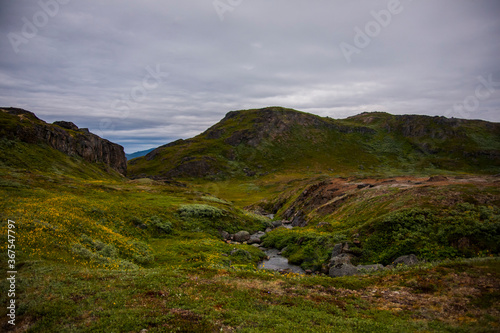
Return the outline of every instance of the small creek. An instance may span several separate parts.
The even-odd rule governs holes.
[[[265,260],[258,265],[258,269],[280,270],[289,270],[294,273],[305,274],[305,271],[301,267],[294,265],[288,264],[288,259],[278,254],[280,251],[276,249],[268,249],[264,251],[269,258],[268,260]]]

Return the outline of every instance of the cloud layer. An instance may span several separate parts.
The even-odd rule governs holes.
[[[495,0],[449,0],[435,1],[388,0],[382,1],[268,0],[119,1],[21,0],[0,3],[0,105],[21,107],[34,112],[46,121],[69,120],[125,147],[128,152],[154,147],[176,139],[194,136],[220,120],[227,111],[278,105],[335,118],[342,118],[362,112],[379,110],[397,114],[412,113],[500,121],[500,19],[500,3]]]

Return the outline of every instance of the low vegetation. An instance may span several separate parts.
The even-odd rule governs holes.
[[[497,332],[500,328],[500,194],[497,177],[481,174],[498,167],[496,162],[487,165],[481,154],[473,163],[483,163],[474,176],[463,172],[471,166],[461,159],[462,171],[429,181],[429,170],[442,172],[454,156],[426,154],[422,168],[410,169],[419,156],[411,152],[411,139],[403,142],[391,135],[378,147],[370,129],[398,125],[397,119],[385,114],[371,114],[341,121],[306,116],[312,127],[325,121],[336,128],[347,131],[345,125],[354,130],[341,137],[346,141],[328,153],[334,155],[336,149],[359,155],[361,160],[347,163],[343,171],[325,169],[323,164],[292,163],[299,155],[286,156],[264,136],[253,161],[243,162],[253,153],[248,142],[232,146],[236,155],[227,155],[215,145],[211,154],[217,158],[206,163],[219,163],[226,173],[173,181],[160,177],[127,179],[103,164],[90,163],[76,156],[69,156],[42,144],[31,144],[8,138],[0,139],[0,256],[7,261],[7,220],[15,220],[16,326],[9,325],[6,306],[0,308],[0,331],[20,332],[292,332]],[[389,263],[402,254],[416,254],[421,262],[415,266],[395,266],[369,274],[333,278],[326,275],[333,246],[347,242],[354,264]],[[262,237],[263,245],[279,249],[289,261],[315,273],[308,275],[257,269],[266,254],[256,246],[223,240],[222,231],[232,234],[242,230],[250,232],[267,231]],[[484,149],[499,149],[492,134],[482,132],[482,123],[461,123]],[[204,134],[222,142],[235,143],[234,131],[219,133],[220,127],[216,126]],[[285,141],[306,150],[309,132],[298,130]],[[254,126],[231,114],[225,124],[236,130],[252,130]],[[436,136],[424,148],[446,147],[452,139]],[[187,152],[202,146],[196,141],[175,143]],[[304,225],[300,227],[268,229],[283,220]],[[310,161],[320,161],[319,152],[309,151]],[[0,304],[7,304],[9,297],[5,291],[0,294]],[[396,169],[402,172],[402,177],[384,178]],[[258,121],[259,112],[249,112],[249,120]],[[468,137],[464,142],[466,149],[476,149]],[[3,292],[11,286],[4,278],[0,283]],[[160,152],[161,157],[168,158],[170,146]],[[267,161],[262,157],[270,153],[278,159]],[[293,123],[292,116],[282,120],[287,126]],[[273,171],[273,162],[286,167]],[[131,169],[141,170],[139,159]],[[401,153],[405,156],[399,165],[397,155]],[[375,170],[370,168],[375,157],[377,164]],[[342,172],[351,175],[341,179]]]

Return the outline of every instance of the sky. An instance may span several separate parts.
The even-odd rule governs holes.
[[[128,153],[159,146],[180,138],[186,139],[197,135],[222,119],[228,111],[280,106],[338,119],[369,111],[383,111],[395,114],[422,114],[500,122],[500,1],[495,0],[220,0],[158,1],[78,0],[0,0],[0,106],[25,108],[46,121],[66,120],[123,146]]]

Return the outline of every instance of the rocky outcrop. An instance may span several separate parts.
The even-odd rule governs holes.
[[[71,122],[61,121],[49,124],[36,117],[34,113],[22,109],[12,108],[2,108],[0,111],[12,116],[5,120],[5,125],[0,135],[12,139],[16,139],[27,143],[46,144],[53,148],[71,156],[79,156],[89,162],[98,163],[103,163],[122,174],[125,175],[127,170],[127,162],[123,147],[91,133],[86,128],[79,128]]]
[[[329,267],[328,274],[331,277],[349,276],[368,273],[386,269],[382,264],[362,265],[355,266],[350,262],[355,256],[349,249],[348,243],[339,243],[334,246],[328,267]],[[392,267],[400,265],[412,266],[419,262],[417,258],[413,253],[409,255],[401,256],[394,260]]]

